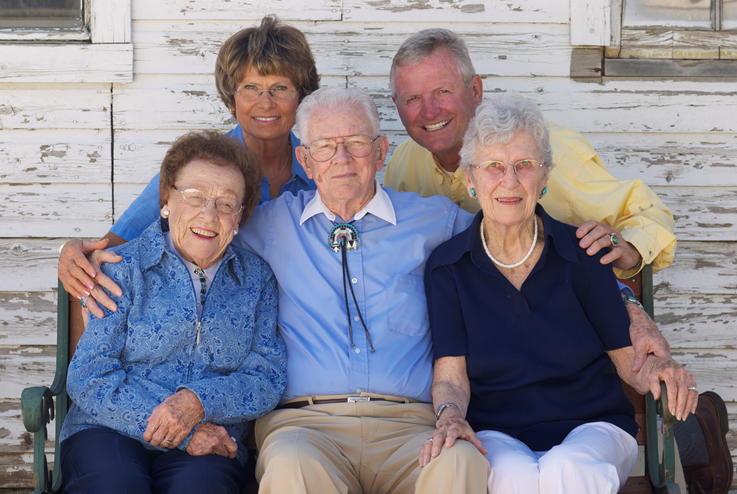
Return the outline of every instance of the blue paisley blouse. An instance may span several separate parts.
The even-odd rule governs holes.
[[[205,413],[204,421],[224,426],[238,444],[238,460],[245,462],[247,455],[244,443],[248,430],[247,421],[262,416],[276,406],[286,385],[286,360],[284,343],[276,328],[278,290],[271,268],[258,256],[233,246],[227,247],[220,267],[207,294],[200,322],[196,305],[199,295],[182,260],[166,246],[158,219],[139,238],[115,249],[124,260],[115,264],[104,264],[101,270],[121,287],[123,294],[119,297],[109,294],[119,307],[116,312],[106,311],[103,320],[92,316],[69,366],[67,388],[73,403],[61,430],[60,441],[79,431],[94,427],[106,427],[138,440],[149,449],[158,449],[143,440],[148,418],[155,407],[177,391],[186,388],[197,394]],[[195,428],[177,448],[186,450]]]

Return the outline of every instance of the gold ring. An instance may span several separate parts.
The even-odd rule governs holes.
[[[697,387],[688,387],[687,389],[690,391],[694,391],[698,393],[698,391]]]

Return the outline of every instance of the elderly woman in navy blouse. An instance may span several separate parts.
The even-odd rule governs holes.
[[[104,265],[102,270],[122,288],[122,296],[112,296],[119,309],[99,319],[92,315],[69,367],[68,391],[73,403],[61,432],[61,461],[65,492],[206,493],[240,493],[246,480],[243,464],[247,454],[242,442],[247,432],[247,421],[263,415],[276,406],[286,383],[285,345],[276,330],[277,286],[270,267],[257,256],[229,245],[242,217],[249,218],[258,202],[261,179],[257,158],[229,136],[208,132],[183,136],[170,148],[161,166],[160,196],[161,216],[139,238],[116,249],[123,261]]]
[[[681,420],[695,411],[698,395],[694,378],[673,360],[650,355],[639,373],[631,373],[633,352],[628,333],[628,318],[611,267],[600,263],[601,253],[590,257],[578,245],[574,228],[549,217],[536,200],[546,193],[547,174],[552,166],[548,134],[538,107],[514,93],[480,105],[464,139],[461,165],[465,170],[469,194],[480,202],[481,210],[470,228],[437,248],[427,263],[425,281],[434,345],[434,378],[432,393],[438,417],[436,429],[420,451],[420,465],[425,465],[460,438],[472,442],[489,460],[492,471],[488,483],[489,493],[616,493],[634,465],[637,453],[635,412],[622,391],[620,378],[643,394],[650,390],[658,397],[661,380],[666,382],[671,412]]]

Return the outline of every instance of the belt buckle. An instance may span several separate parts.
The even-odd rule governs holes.
[[[367,396],[363,396],[353,397],[354,396],[346,398],[348,403],[361,402],[369,402],[371,397]]]

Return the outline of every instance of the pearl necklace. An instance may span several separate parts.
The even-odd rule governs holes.
[[[534,230],[533,241],[529,251],[527,253],[522,260],[516,263],[512,264],[503,264],[493,257],[489,250],[485,239],[484,228],[484,223],[482,220],[480,228],[480,233],[484,249],[489,258],[497,265],[504,268],[514,268],[519,266],[529,259],[536,245],[538,234],[538,226],[537,219],[535,216],[534,221]]]

